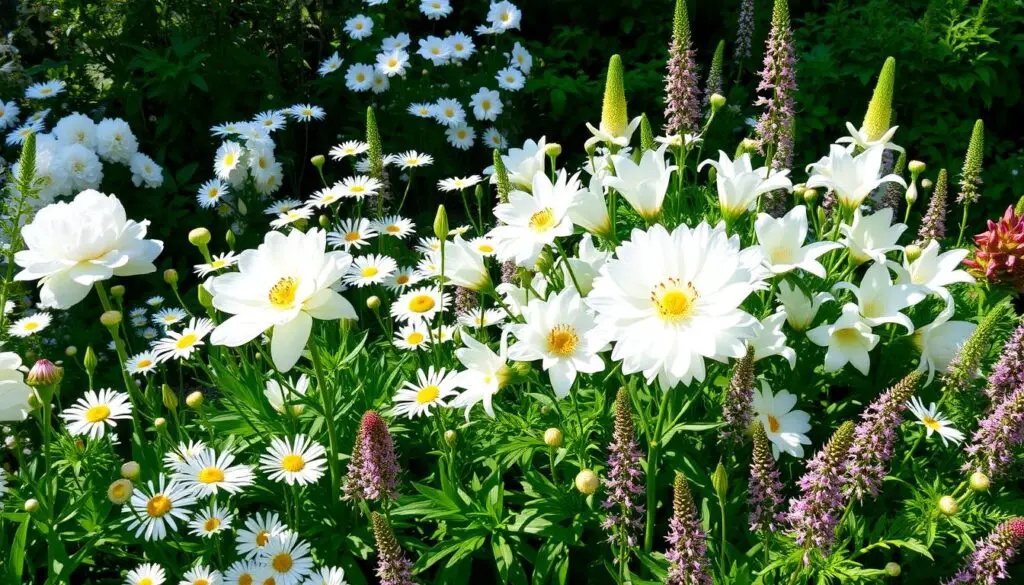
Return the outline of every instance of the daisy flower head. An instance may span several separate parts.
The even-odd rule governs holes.
[[[471,175],[467,177],[455,177],[443,179],[438,182],[438,188],[445,192],[449,192],[471,188],[481,181],[481,177],[478,175]]]
[[[48,312],[40,312],[38,313],[24,317],[16,321],[9,327],[8,332],[11,336],[22,338],[28,337],[37,333],[47,328],[53,320]]]
[[[359,14],[345,21],[344,30],[352,39],[357,40],[369,37],[372,33],[374,23],[372,19],[362,14]]]
[[[419,280],[440,277],[440,255],[438,251],[434,253],[427,254],[417,263],[416,270],[416,275]]]
[[[232,251],[213,255],[209,263],[200,264],[195,266],[194,270],[198,276],[203,277],[207,276],[213,273],[235,265],[238,260],[238,256]]]
[[[416,53],[422,57],[430,61],[435,65],[441,65],[447,62],[450,56],[450,46],[442,39],[432,35],[418,41],[419,48]]]
[[[153,324],[164,327],[170,327],[182,321],[187,318],[187,314],[183,309],[177,308],[164,308],[154,314],[152,318]]]
[[[283,214],[302,206],[302,202],[296,199],[283,199],[273,203],[264,209],[264,214],[275,216]]]
[[[340,69],[343,63],[343,59],[341,58],[336,50],[332,55],[323,60],[320,64],[318,71],[319,75],[323,77]]]
[[[240,124],[241,123],[233,122],[224,123],[215,125],[210,128],[211,134],[216,137],[224,137],[234,135],[239,132]]]
[[[477,120],[482,120],[493,121],[503,112],[503,106],[499,94],[496,90],[492,90],[481,87],[470,99],[470,105]]]
[[[421,321],[417,321],[402,326],[395,334],[393,342],[397,348],[405,350],[416,350],[427,349],[431,342],[429,331],[425,323]]]
[[[309,544],[299,538],[298,533],[291,531],[282,531],[272,537],[264,549],[262,557],[274,585],[300,585],[303,579],[313,571],[313,561],[309,554],[310,550]]]
[[[952,422],[939,413],[936,404],[933,402],[926,408],[920,398],[914,396],[906,405],[918,420],[917,424],[923,425],[926,430],[926,436],[930,438],[934,433],[938,433],[943,442],[943,445],[947,445],[951,442],[956,445],[961,443],[965,437],[963,433],[953,428]]]
[[[398,49],[404,49],[409,46],[411,39],[408,33],[402,32],[395,35],[383,38],[381,42],[381,51],[388,51]]]
[[[385,255],[371,254],[354,258],[343,280],[347,284],[362,288],[366,286],[381,283],[397,269],[397,264],[393,258]]]
[[[488,234],[497,245],[497,257],[502,260],[514,260],[518,265],[532,268],[544,247],[553,244],[556,238],[573,234],[573,224],[568,214],[569,208],[575,203],[576,194],[582,189],[577,174],[569,177],[564,170],[560,170],[554,183],[543,173],[537,173],[533,178],[532,193],[519,190],[511,191],[508,202],[497,205],[494,210],[495,216],[503,223]]]
[[[458,393],[455,388],[455,382],[456,372],[449,372],[442,368],[437,372],[431,365],[426,373],[421,369],[416,371],[417,382],[406,381],[393,398],[394,406],[391,413],[395,416],[404,416],[410,419],[422,416],[432,416],[431,407],[446,407],[445,399]]]
[[[443,307],[447,309],[449,298],[448,294],[443,294],[435,287],[428,286],[411,290],[400,296],[391,306],[391,315],[399,320],[411,323],[425,321],[429,322]]]
[[[611,358],[622,363],[623,373],[642,372],[649,383],[659,379],[662,390],[667,391],[681,382],[688,385],[694,380],[703,381],[706,375],[705,358],[723,362],[746,354],[745,340],[753,336],[756,319],[739,307],[744,299],[762,285],[744,261],[751,256],[741,251],[739,239],[728,235],[722,225],[714,228],[703,222],[694,228],[682,224],[670,233],[658,224],[647,230],[634,229],[628,241],[616,248],[614,257],[602,266],[586,302],[595,312],[598,329],[615,343]],[[675,250],[667,256],[664,250]]]
[[[179,332],[168,331],[165,337],[155,343],[152,348],[157,357],[158,362],[162,363],[174,359],[188,359],[199,346],[204,345],[204,338],[215,328],[214,324],[210,319],[202,318],[192,318],[187,326]]]
[[[403,239],[412,234],[415,228],[415,224],[410,220],[397,215],[395,216],[388,216],[374,222],[372,227],[379,233],[389,235],[399,239]]]
[[[357,63],[349,66],[346,72],[346,87],[352,91],[360,92],[370,90],[373,84],[374,74],[374,67],[365,64]]]
[[[149,297],[146,301],[146,304],[151,307],[158,307],[162,305],[165,299],[161,296],[156,296]]]
[[[230,510],[214,502],[209,508],[202,509],[195,514],[189,523],[191,530],[191,534],[202,537],[209,537],[219,533],[230,529],[231,523],[234,517]]]
[[[287,122],[284,111],[278,110],[269,110],[257,114],[253,119],[253,122],[267,132],[272,132],[284,128]],[[257,135],[258,139],[263,136]]]
[[[236,536],[236,553],[247,559],[254,559],[261,556],[264,549],[273,537],[288,529],[286,525],[281,522],[277,513],[269,512],[263,515],[255,514],[244,522],[244,527],[238,530]]]
[[[149,480],[147,489],[138,489],[134,491],[130,502],[131,510],[127,510],[123,523],[127,524],[129,530],[134,531],[136,537],[143,536],[146,541],[163,540],[170,531],[177,531],[179,523],[186,524],[190,515],[190,507],[197,503],[188,488],[160,474],[156,484]]]
[[[35,83],[25,89],[25,99],[38,100],[47,99],[55,96],[63,92],[66,86],[65,82],[58,80],[45,81],[47,82]]]
[[[409,62],[409,55],[404,49],[391,49],[377,55],[376,60],[376,71],[388,77],[405,75]]]
[[[431,254],[440,252],[440,241],[437,237],[431,236],[426,237],[421,237],[417,242],[415,249],[418,252],[422,254]]]
[[[227,185],[220,178],[214,178],[203,183],[197,191],[196,199],[200,207],[207,208],[216,207],[224,196],[228,195],[230,191]]]
[[[355,140],[351,140],[335,146],[329,151],[329,156],[336,161],[340,161],[349,156],[356,156],[368,151],[368,143]]]
[[[457,126],[465,121],[465,112],[461,104],[458,100],[450,98],[441,98],[434,104],[433,113],[437,122],[446,126],[451,127]]]
[[[147,341],[151,341],[157,338],[159,332],[155,328],[151,327],[147,327],[141,331],[140,335]]]
[[[463,150],[468,150],[473,146],[476,137],[475,130],[463,122],[457,125],[449,127],[446,131],[446,137],[449,144],[458,149]]]
[[[496,245],[494,241],[488,237],[483,236],[472,239],[468,243],[470,247],[482,256],[487,257],[495,255],[496,251]]]
[[[464,33],[460,32],[456,32],[445,39],[446,44],[449,46],[451,58],[457,61],[461,61],[469,58],[475,52],[476,48],[472,38]]]
[[[321,120],[326,116],[326,112],[322,107],[309,104],[296,104],[286,110],[288,114],[298,121],[303,122],[308,122],[314,120]]]
[[[491,4],[486,19],[492,26],[492,28],[502,32],[512,29],[519,29],[522,15],[520,9],[508,1],[499,1]]]
[[[95,152],[87,147],[80,144],[73,144],[63,148],[59,151],[60,163],[66,172],[73,191],[94,190],[99,187],[103,177],[103,166]]]
[[[16,122],[20,112],[20,109],[17,104],[14,100],[7,102],[0,101],[0,129],[4,129]]]
[[[334,232],[330,232],[327,236],[327,243],[335,247],[343,247],[347,252],[353,248],[357,250],[368,244],[370,240],[378,235],[368,219],[364,218],[351,218],[343,221],[338,231]]]
[[[463,327],[474,329],[481,329],[502,323],[507,316],[503,309],[487,309],[482,312],[478,310],[459,314],[458,321]]]
[[[390,290],[396,292],[400,292],[406,288],[420,281],[418,274],[415,269],[411,267],[399,267],[384,280],[384,285]]]
[[[27,122],[43,122],[51,111],[50,107],[45,109],[39,110],[34,113],[27,118]]]
[[[310,207],[303,206],[280,214],[277,218],[270,222],[270,226],[275,229],[279,229],[300,221],[311,219],[314,210]]]
[[[344,578],[344,571],[342,568],[330,567],[324,567],[311,575],[303,585],[348,585]]]
[[[324,474],[326,463],[326,451],[321,445],[300,434],[295,437],[293,441],[287,439],[273,438],[268,450],[260,459],[260,467],[269,477],[273,481],[284,482],[290,485],[306,485],[317,482]]]
[[[343,196],[361,199],[370,195],[376,195],[381,187],[381,183],[378,179],[364,175],[357,175],[342,180],[340,187],[341,192]]]
[[[140,353],[136,354],[126,361],[125,366],[125,370],[132,375],[145,375],[154,372],[158,364],[155,353],[149,351],[145,351]]]
[[[265,572],[264,567],[260,563],[249,560],[241,560],[233,562],[224,573],[224,585],[259,585],[258,579],[261,573]]]
[[[126,585],[163,585],[166,580],[166,575],[164,569],[155,563],[145,563],[129,571],[126,575],[125,579]]]
[[[43,122],[30,122],[25,123],[8,133],[5,141],[8,146],[21,146],[30,135],[41,133],[44,128]]]
[[[131,325],[137,328],[146,326],[148,322],[145,316],[139,316],[131,318]]]
[[[452,8],[450,0],[421,0],[419,8],[421,13],[431,20],[438,20],[452,13]]]
[[[148,309],[145,307],[138,307],[131,309],[128,313],[131,318],[144,317],[147,315]]]
[[[529,75],[533,62],[532,55],[517,41],[514,45],[510,55],[509,53],[510,64],[518,68],[525,74]]]
[[[233,465],[235,456],[226,450],[218,455],[213,449],[203,449],[205,450],[185,459],[171,478],[189,488],[197,498],[213,495],[222,490],[230,494],[238,493],[245,487],[252,485],[254,478],[251,467],[243,464]]]
[[[243,150],[240,144],[230,140],[224,142],[218,149],[215,155],[214,169],[219,179],[228,180],[234,170],[243,164]]]
[[[784,390],[774,394],[766,381],[761,380],[761,390],[755,388],[752,399],[752,406],[756,419],[760,421],[772,445],[773,454],[777,459],[783,451],[797,458],[804,458],[803,445],[810,445],[811,441],[806,434],[811,429],[809,413],[793,409],[797,400],[796,396]]]
[[[491,148],[499,150],[505,150],[507,147],[507,142],[503,134],[495,127],[490,127],[483,133],[483,141]]]
[[[407,112],[412,115],[421,118],[430,118],[435,117],[435,105],[428,103],[412,103],[407,108]]]
[[[208,448],[204,442],[200,440],[187,443],[182,442],[165,454],[164,459],[165,466],[175,471],[182,469],[187,460],[191,459],[208,450]]]
[[[109,426],[112,430],[117,425],[116,420],[131,419],[132,407],[128,395],[109,389],[102,389],[98,392],[90,390],[72,406],[64,410],[59,416],[65,421],[69,434],[76,436],[88,436],[94,439],[98,439],[104,436]]]
[[[380,72],[375,70],[373,76],[371,83],[371,88],[374,94],[379,94],[385,92],[390,88],[390,82],[388,76],[387,76]]]
[[[342,187],[340,182],[328,187],[326,187],[317,191],[307,202],[307,207],[321,209],[329,206],[341,200],[344,196]]]
[[[495,77],[498,83],[500,89],[511,91],[517,91],[523,88],[525,84],[525,77],[520,69],[513,67],[507,67],[498,71]]]
[[[221,585],[221,580],[222,576],[220,572],[203,565],[198,565],[183,574],[183,579],[178,585]]]
[[[420,153],[414,150],[411,150],[397,155],[399,167],[403,170],[424,166],[428,166],[432,164],[434,159],[431,155]]]
[[[465,408],[465,416],[468,421],[470,411],[477,403],[481,403],[486,413],[493,418],[495,414],[492,401],[495,394],[506,385],[510,377],[510,371],[507,365],[508,348],[507,343],[508,332],[502,332],[498,354],[466,333],[462,334],[463,347],[455,351],[456,356],[466,370],[459,372],[455,378],[455,385],[464,390],[447,405],[456,408]]]

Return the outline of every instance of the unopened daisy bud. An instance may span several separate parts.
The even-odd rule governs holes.
[[[862,131],[868,141],[875,141],[881,138],[890,128],[892,109],[892,101],[894,92],[895,72],[896,61],[892,56],[886,60],[880,73],[862,125]]]
[[[37,512],[40,506],[38,499],[33,498],[28,498],[24,503],[24,509],[26,512],[31,514]]]
[[[325,228],[329,227],[330,223],[329,217],[325,214],[320,214],[317,219],[319,227]]]
[[[110,310],[101,314],[100,321],[105,327],[116,327],[122,322],[122,312],[115,310]]]
[[[319,154],[313,156],[310,160],[311,164],[319,170],[321,170],[324,164],[325,160],[324,156]]]
[[[913,206],[918,198],[918,191],[916,183],[912,180],[905,194],[905,199],[907,203],[908,207]]]
[[[885,566],[884,570],[887,576],[894,577],[900,576],[901,572],[901,567],[898,563],[892,562],[888,562]]]
[[[190,231],[188,235],[188,239],[190,243],[197,247],[203,247],[209,244],[212,238],[211,234],[207,228],[203,227],[199,227]]]
[[[225,235],[225,241],[227,245],[230,250],[234,250],[236,242],[236,236],[232,230],[228,230]]]
[[[98,364],[98,360],[96,354],[91,346],[87,346],[83,360],[83,365],[89,376],[92,376]]]
[[[107,497],[113,504],[120,505],[125,503],[130,499],[134,489],[132,482],[128,479],[118,479],[110,484],[107,491]]]
[[[531,362],[514,361],[510,368],[513,374],[518,377],[524,377],[528,375],[533,368],[532,368]]]
[[[186,396],[186,404],[189,408],[196,409],[200,408],[204,401],[204,395],[199,391],[195,391]]]
[[[614,136],[623,136],[628,126],[628,117],[623,75],[623,67],[621,57],[615,53],[610,59],[607,71],[606,83],[602,107],[602,114],[600,122],[600,130]]]
[[[130,461],[123,464],[120,469],[121,478],[130,479],[136,479],[140,475],[141,469],[140,464],[134,461]]]
[[[809,206],[813,206],[817,201],[819,196],[819,192],[815,189],[811,188],[803,189],[802,195],[804,202]]]
[[[728,491],[728,475],[726,469],[723,464],[719,462],[714,473],[712,475],[712,484],[715,490],[716,494],[720,501],[724,502]]]
[[[969,485],[971,490],[978,492],[986,492],[990,487],[991,483],[989,477],[982,472],[978,471],[972,473],[969,479]]]
[[[164,417],[159,417],[153,420],[153,425],[154,429],[159,430],[165,427],[167,422]]]
[[[164,271],[163,276],[164,282],[173,287],[177,285],[179,276],[177,271],[172,268]]]
[[[161,386],[161,397],[163,406],[169,410],[173,410],[177,408],[179,403],[176,392],[166,383]]]
[[[57,366],[48,360],[44,359],[39,359],[32,367],[28,373],[25,380],[28,385],[33,387],[44,386],[51,386],[60,382],[63,377],[63,368]]]
[[[213,298],[209,291],[202,285],[197,286],[197,298],[200,305],[207,309],[212,308],[213,304]]]
[[[544,151],[546,155],[550,157],[557,157],[562,153],[562,148],[560,144],[556,143],[549,143],[545,145]]]
[[[436,237],[442,241],[447,239],[449,232],[449,224],[447,214],[444,205],[439,205],[436,212],[433,224],[433,230]]]
[[[374,311],[378,310],[381,304],[381,301],[379,297],[375,295],[373,295],[367,298],[366,303],[367,308]]]
[[[713,111],[717,111],[727,103],[726,97],[720,94],[716,93],[711,95],[709,102],[711,106]]]
[[[947,495],[941,497],[938,501],[937,505],[941,513],[947,516],[951,516],[956,514],[958,510],[958,504],[956,499],[951,496]]]
[[[554,449],[562,445],[563,439],[563,433],[557,428],[553,427],[547,429],[544,434],[544,441],[547,446]]]
[[[77,347],[72,345],[65,348],[65,355],[68,357],[74,357],[77,355],[78,351]]]
[[[926,169],[926,165],[924,162],[917,160],[911,160],[908,165],[908,170],[915,176],[921,173]]]
[[[919,258],[922,252],[920,246],[914,244],[910,244],[905,247],[904,251],[906,258],[908,262],[912,262]]]
[[[444,434],[444,440],[449,446],[453,446],[457,442],[458,436],[456,430],[447,430]]]
[[[110,288],[110,293],[112,297],[117,298],[123,298],[126,292],[125,286],[121,285],[115,285]]]
[[[597,490],[600,483],[598,476],[593,471],[588,469],[584,469],[578,473],[575,479],[575,486],[578,491],[585,495],[593,495]]]

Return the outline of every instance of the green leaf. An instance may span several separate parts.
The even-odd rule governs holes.
[[[9,567],[12,580],[11,583],[21,583],[23,574],[28,530],[31,520],[31,516],[26,514],[17,530],[13,541],[11,545]]]

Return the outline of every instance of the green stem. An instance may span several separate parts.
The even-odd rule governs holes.
[[[659,410],[653,433],[649,438],[649,446],[646,493],[647,497],[646,522],[644,545],[644,550],[650,552],[653,548],[656,510],[656,492],[658,467],[661,449],[661,440],[663,423],[668,410],[668,391],[662,390],[663,395],[659,406]]]
[[[563,263],[569,274],[574,286],[581,297],[584,295],[575,275],[570,263],[569,258],[560,242],[556,238],[555,244],[563,260]]]
[[[956,247],[960,247],[962,244],[967,222],[968,217],[969,201],[965,201],[963,207],[963,213],[958,237]]]
[[[332,489],[332,498],[337,498],[341,488],[338,466],[338,439],[334,419],[334,399],[333,391],[327,386],[319,350],[315,343],[310,343],[310,349],[315,375],[317,379],[322,406],[324,410],[324,418],[328,433],[330,453],[328,460]]]

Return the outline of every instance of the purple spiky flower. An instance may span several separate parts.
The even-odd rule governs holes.
[[[366,412],[363,417],[348,467],[348,474],[343,489],[345,499],[376,501],[397,498],[398,477],[400,472],[395,453],[393,440],[384,419],[376,412],[371,410]]]
[[[979,429],[973,434],[971,444],[965,448],[969,460],[962,469],[971,472],[981,472],[993,479],[1006,473],[1014,461],[1014,449],[1024,442],[1024,385],[1015,390],[996,405],[992,411],[979,423]]]
[[[968,556],[964,567],[953,577],[943,582],[943,585],[993,585],[999,581],[1008,577],[1007,567],[1012,562],[1024,543],[1024,518],[1018,517],[999,524],[987,537],[977,542],[975,551]]]
[[[783,489],[776,460],[772,453],[771,445],[762,424],[758,421],[753,428],[753,451],[748,492],[749,522],[750,530],[754,532],[775,532],[784,518],[780,508],[784,502]]]
[[[406,557],[394,534],[393,530],[384,516],[375,511],[371,517],[372,528],[377,547],[378,560],[376,573],[382,585],[416,585],[411,575],[412,564]]]
[[[707,557],[706,536],[701,527],[700,521],[688,483],[684,476],[677,472],[675,476],[673,495],[673,515],[670,521],[670,530],[666,538],[669,548],[664,555],[669,562],[667,585],[712,585],[710,573],[711,563]]]
[[[693,49],[685,0],[677,0],[673,28],[673,37],[670,45],[667,72],[665,79],[666,103],[665,118],[666,118],[665,131],[667,135],[679,135],[698,132],[700,121],[700,92],[695,50]]]
[[[762,94],[753,105],[765,108],[756,127],[762,155],[771,152],[771,168],[776,169],[788,168],[792,165],[796,83],[795,70],[796,62],[787,0],[775,0],[771,31],[768,39],[761,79],[757,91]]]
[[[644,505],[640,503],[645,490],[643,486],[644,473],[640,463],[642,455],[636,442],[633,422],[628,393],[624,388],[620,388],[615,401],[615,421],[612,442],[609,447],[608,472],[605,484],[607,497],[602,506],[609,512],[602,524],[603,529],[610,531],[609,540],[625,539],[628,546],[635,545],[635,534],[642,526],[641,518],[644,512]]]

